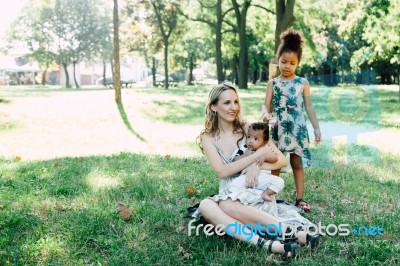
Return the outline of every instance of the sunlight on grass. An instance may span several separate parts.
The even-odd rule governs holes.
[[[65,238],[65,236],[48,236],[41,238],[35,243],[25,245],[26,252],[34,257],[39,261],[43,262],[47,260],[52,257],[66,257],[67,253],[64,242],[61,239]]]
[[[382,115],[383,124],[381,125],[384,127],[389,127],[400,128],[400,115],[396,113],[386,113]],[[398,109],[400,109],[399,107]]]
[[[160,156],[139,154],[136,146],[135,153],[127,152],[104,156],[59,157],[53,160],[26,161],[23,155],[21,161],[0,159],[0,265],[5,265],[8,260],[11,265],[156,265],[246,265],[294,264],[305,265],[367,265],[373,263],[385,265],[397,265],[399,261],[400,247],[398,242],[400,213],[400,200],[398,196],[400,177],[400,155],[385,153],[367,145],[372,140],[369,134],[365,141],[366,145],[348,144],[346,139],[337,137],[318,146],[311,145],[313,167],[305,169],[305,198],[313,207],[312,212],[303,214],[313,222],[325,224],[347,223],[353,226],[378,225],[384,228],[384,235],[377,237],[367,236],[323,237],[319,247],[314,253],[301,246],[296,257],[289,261],[279,255],[272,255],[261,250],[228,237],[206,236],[188,236],[186,208],[217,192],[219,180],[195,143],[196,134],[184,139],[181,134],[186,131],[197,132],[198,128],[191,125],[203,125],[204,107],[211,86],[185,86],[168,90],[158,89],[126,90],[126,117],[131,119],[134,130],[161,131],[152,138],[156,146],[162,139],[179,138],[179,144],[173,143],[171,152],[182,145],[196,152],[196,157],[176,157],[172,154]],[[80,113],[97,114],[83,119],[79,125],[93,124],[93,130],[108,132],[109,126],[125,128],[118,113],[113,116],[109,116],[109,110],[115,110],[114,102],[108,105],[110,91],[104,90],[89,95],[82,90],[73,94],[68,90],[54,101],[55,105],[78,101],[75,94],[90,96],[96,104],[91,105],[84,99],[85,113],[78,109]],[[338,105],[342,112],[354,112],[359,105],[345,106],[355,100],[357,94],[345,94],[346,90],[352,90],[352,86],[330,88],[319,86],[312,86],[317,114],[327,121],[334,120],[325,98],[330,92],[335,98],[336,92],[344,97]],[[259,119],[260,106],[264,97],[265,85],[240,91],[246,117],[250,120]],[[399,115],[397,92],[380,91],[383,126],[396,127],[394,123]],[[276,197],[292,202],[296,198],[294,181],[292,173],[282,173],[286,188]],[[54,125],[49,120],[43,120],[54,128],[64,126],[67,112],[55,113],[49,112],[41,117],[55,119],[58,123]],[[124,221],[117,212],[118,202],[122,202],[132,210],[131,220]],[[63,133],[68,137],[74,135],[82,136],[86,129],[76,133],[75,123],[71,123]],[[57,90],[35,91],[33,107],[37,102],[36,95],[49,97]],[[142,110],[148,118],[147,123],[137,123],[137,110]],[[114,145],[113,139],[98,138],[96,143]],[[16,92],[18,97],[30,97],[31,90]],[[390,136],[382,145],[397,145]],[[57,146],[58,151],[71,146],[68,141],[63,147]],[[71,121],[76,121],[76,113],[71,113]],[[43,138],[43,146],[48,145],[48,138]],[[89,134],[89,138],[95,139],[97,135]],[[105,108],[96,110],[99,103]],[[43,124],[34,119],[33,124]],[[118,124],[108,123],[115,120]]]
[[[156,100],[152,102],[151,107],[147,106],[146,109],[142,109],[142,112],[145,113],[148,118],[155,120],[162,121],[175,124],[188,124],[190,125],[202,123],[204,119],[204,102],[195,101],[194,99],[189,99],[185,97],[184,100],[180,99],[165,101]]]
[[[103,189],[109,189],[118,187],[122,185],[122,184],[121,180],[117,177],[115,177],[105,176],[104,173],[103,173],[96,170],[89,173],[86,178],[87,182],[91,188],[95,191],[97,191]]]
[[[278,255],[271,256],[261,250],[228,237],[208,237],[204,235],[188,237],[186,209],[218,190],[218,179],[203,156],[196,158],[177,158],[170,156],[152,156],[127,153],[111,156],[94,156],[82,158],[60,158],[56,160],[32,162],[28,163],[0,161],[0,247],[0,261],[2,265],[8,260],[14,265],[78,265],[82,264],[93,265],[152,265],[159,263],[166,265],[186,265],[196,261],[200,266],[212,262],[225,265],[239,265],[248,263],[262,266],[271,262],[285,263],[285,259]],[[337,223],[347,223],[353,226],[370,225],[379,225],[384,228],[384,236],[372,238],[367,236],[323,237],[319,248],[313,254],[301,246],[293,264],[314,265],[322,263],[326,265],[343,264],[350,261],[366,264],[373,259],[387,265],[399,249],[396,236],[400,233],[396,223],[400,218],[398,192],[398,165],[399,156],[382,154],[382,160],[368,163],[344,163],[343,159],[326,165],[318,161],[329,158],[329,145],[312,147],[312,153],[321,167],[306,168],[306,198],[313,206],[313,211],[305,215],[312,221],[324,224]],[[281,174],[285,181],[285,190],[279,193],[279,199],[294,200],[294,181],[291,173]],[[131,221],[122,221],[117,212],[117,202],[124,202],[132,211]],[[349,147],[356,154],[365,153],[366,147],[358,145]],[[338,151],[338,156],[350,156]],[[43,179],[43,169],[48,169]]]

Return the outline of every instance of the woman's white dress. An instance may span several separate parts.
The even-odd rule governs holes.
[[[236,174],[224,179],[220,179],[219,190],[218,194],[210,197],[208,197],[216,202],[228,199],[237,200],[241,202],[242,204],[252,206],[265,212],[279,219],[284,223],[307,226],[313,224],[307,219],[300,215],[301,209],[286,203],[276,203],[275,197],[274,195],[270,196],[271,202],[264,201],[261,196],[261,195],[265,189],[266,183],[273,181],[277,178],[281,178],[271,175],[268,171],[262,171],[259,177],[259,186],[252,188],[247,188],[244,186],[237,186],[243,181],[237,182],[233,181],[240,176],[240,173]],[[239,147],[228,157],[225,156],[218,143],[218,139],[215,137],[215,146],[221,158],[225,164],[231,163],[240,150],[243,152],[247,149],[245,145],[246,143],[246,137],[241,141]],[[192,219],[199,220],[202,215],[197,208],[191,215]]]

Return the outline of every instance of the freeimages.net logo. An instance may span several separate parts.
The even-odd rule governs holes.
[[[384,229],[378,225],[366,226],[365,225],[352,227],[350,224],[342,224],[336,225],[334,224],[322,225],[320,221],[318,224],[311,224],[306,226],[301,224],[288,224],[284,225],[281,221],[277,224],[270,224],[266,226],[262,225],[260,221],[256,224],[242,224],[237,222],[229,224],[226,226],[219,224],[215,226],[211,224],[199,224],[194,226],[195,221],[193,220],[188,223],[188,236],[192,236],[193,231],[196,236],[200,235],[201,231],[207,236],[216,235],[222,236],[226,234],[230,236],[245,236],[247,241],[251,239],[256,235],[275,237],[280,237],[284,240],[289,237],[296,236],[299,231],[303,231],[311,235],[315,235],[318,234],[322,236],[326,235],[331,236],[339,235],[340,236],[348,236],[352,234],[356,236],[383,236]]]

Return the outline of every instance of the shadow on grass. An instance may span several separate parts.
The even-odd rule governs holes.
[[[188,238],[185,231],[177,230],[184,222],[180,213],[193,203],[190,197],[197,196],[199,192],[188,195],[187,188],[190,184],[203,193],[209,194],[216,189],[216,182],[206,182],[204,177],[211,176],[211,171],[204,159],[186,159],[157,156],[150,156],[122,153],[114,156],[97,156],[74,158],[62,158],[53,160],[36,162],[17,162],[0,160],[0,264],[23,265],[79,265],[84,259],[88,264],[115,265],[154,265],[158,261],[165,265],[183,265],[186,259],[181,253],[179,245],[190,246],[188,240],[193,241],[197,238]],[[132,209],[131,221],[127,222],[122,221],[116,210],[118,202],[122,202]],[[203,184],[195,185],[196,181]]]
[[[185,208],[218,191],[218,181],[205,158],[180,158],[122,153],[112,156],[95,156],[75,158],[65,158],[35,162],[17,162],[0,160],[0,264],[23,265],[78,265],[85,260],[85,264],[118,265],[185,265],[190,264],[207,265],[211,262],[222,265],[263,265],[282,262],[280,256],[269,257],[265,250],[241,243],[229,237],[207,236],[200,230],[200,236],[188,235],[188,220],[185,216]],[[313,204],[314,210],[306,215],[313,222],[321,221],[324,225],[346,223],[352,226],[379,225],[384,228],[384,236],[371,236],[323,237],[319,248],[312,253],[303,247],[299,247],[299,255],[290,261],[295,264],[310,265],[367,265],[373,260],[388,266],[400,263],[398,241],[399,229],[397,225],[400,218],[398,203],[398,166],[399,156],[383,155],[382,162],[363,164],[334,163],[330,168],[318,168],[306,169],[306,198]],[[127,222],[122,221],[115,210],[120,200],[133,210],[131,220]],[[283,174],[286,184],[285,190],[279,194],[279,198],[293,199],[293,178],[291,174]],[[327,152],[323,149],[313,151],[316,156],[322,156]],[[362,149],[355,148],[361,153]]]
[[[133,135],[139,139],[144,142],[146,142],[146,140],[138,133],[134,130],[128,118],[123,105],[122,103],[120,104],[117,103],[118,110],[121,117],[126,127]]]

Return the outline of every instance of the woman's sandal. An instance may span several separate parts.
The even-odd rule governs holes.
[[[300,208],[306,212],[312,211],[311,210],[312,208],[310,204],[305,201],[304,199],[300,198],[296,198],[295,205],[296,206]],[[305,203],[303,204],[300,203]]]
[[[296,243],[283,243],[284,250],[287,257],[291,257],[294,256],[296,251],[297,245]],[[257,242],[257,246],[262,247],[264,246],[267,241],[264,238],[260,237],[259,238]],[[272,246],[275,241],[278,241],[276,240],[269,240],[270,242],[268,246],[268,251],[272,253]]]

